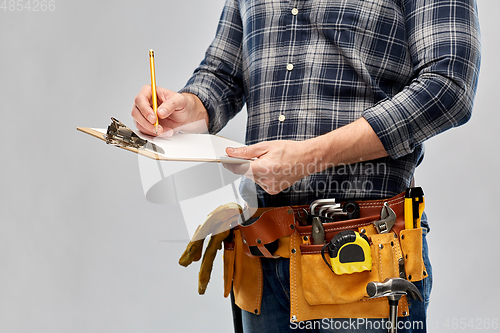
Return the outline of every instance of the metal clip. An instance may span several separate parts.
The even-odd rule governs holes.
[[[132,130],[116,119],[112,117],[112,123],[108,127],[106,135],[105,134],[106,143],[111,144],[116,146],[136,148],[137,149],[146,148],[151,150],[157,152],[164,154],[165,152],[162,148],[148,141],[141,138],[136,134]]]
[[[381,220],[375,221],[373,223],[376,229],[379,234],[387,233],[391,230],[394,225],[396,221],[396,215],[394,211],[390,208],[387,202],[384,202],[384,206],[382,207],[381,216]]]
[[[399,272],[399,277],[405,279],[406,279],[405,266],[404,260],[405,259],[401,258],[398,260]]]

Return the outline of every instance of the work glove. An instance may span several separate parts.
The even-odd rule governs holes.
[[[213,265],[217,251],[221,249],[223,241],[230,235],[230,229],[232,224],[238,220],[242,211],[241,207],[235,203],[228,203],[217,208],[208,215],[204,223],[198,226],[191,240],[179,260],[179,264],[186,267],[194,261],[198,261],[201,257],[204,241],[207,236],[211,235],[202,260],[199,275],[198,293],[201,295],[205,293],[207,286],[209,282]]]

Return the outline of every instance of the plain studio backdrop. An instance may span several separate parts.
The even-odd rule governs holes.
[[[212,40],[224,0],[142,1],[0,1],[0,108],[1,112],[0,217],[0,333],[160,332],[230,332],[232,328],[229,301],[222,296],[222,263],[220,253],[206,295],[197,295],[198,263],[186,269],[176,263],[189,237],[178,205],[153,204],[147,201],[142,188],[138,159],[135,155],[109,146],[77,131],[75,127],[106,127],[112,115],[131,126],[131,105],[141,86],[149,82],[148,49],[156,50],[157,85],[175,90],[181,88],[202,59],[206,48]],[[428,238],[434,273],[434,285],[429,312],[429,331],[459,330],[492,329],[500,316],[497,303],[500,296],[497,279],[500,229],[498,218],[499,113],[498,100],[499,55],[498,20],[500,0],[478,0],[482,37],[482,66],[473,118],[465,126],[451,130],[427,142],[425,159],[416,174],[417,183],[424,188],[431,231]],[[236,141],[244,141],[245,112],[241,112],[221,134]]]

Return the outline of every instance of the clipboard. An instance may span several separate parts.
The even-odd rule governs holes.
[[[225,147],[241,147],[246,145],[241,143],[218,136],[209,134],[180,133],[175,133],[172,137],[168,138],[152,137],[130,129],[117,120],[112,117],[112,122],[108,129],[77,127],[77,130],[120,148],[158,161],[208,162],[238,164],[243,164],[251,161],[248,160],[230,157],[225,154]],[[116,132],[117,127],[122,131],[126,131],[125,139]],[[144,145],[149,148],[137,146]],[[133,145],[137,140],[138,144]]]

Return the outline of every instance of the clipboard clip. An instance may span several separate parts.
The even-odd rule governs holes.
[[[106,136],[105,134],[106,143],[109,144],[121,147],[127,147],[139,149],[148,149],[152,151],[164,154],[164,150],[160,147],[146,140],[141,138],[125,125],[114,117],[111,117],[112,123],[108,126]]]

